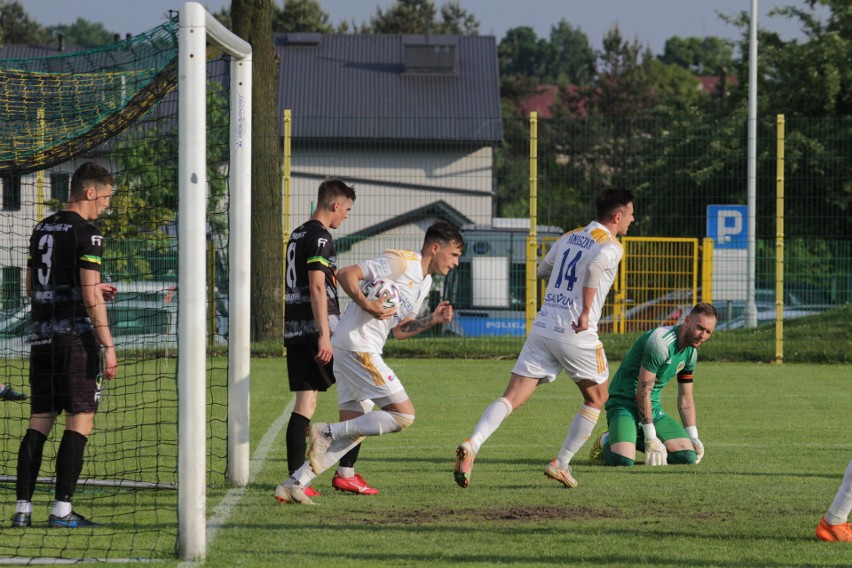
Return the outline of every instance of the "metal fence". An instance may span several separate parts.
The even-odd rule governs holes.
[[[713,299],[721,313],[720,330],[743,327],[749,277],[747,268],[748,224],[754,224],[754,298],[760,326],[774,323],[778,299],[784,303],[784,319],[820,312],[852,301],[852,166],[848,141],[852,139],[852,121],[847,117],[787,120],[784,132],[775,116],[759,122],[755,207],[753,214],[747,208],[746,120],[744,116],[716,117],[684,116],[653,119],[586,118],[581,120],[538,120],[533,129],[527,116],[503,120],[503,140],[491,147],[419,139],[374,141],[367,138],[326,141],[292,141],[291,229],[306,219],[320,179],[334,175],[355,184],[358,197],[349,219],[336,233],[341,267],[390,248],[419,249],[428,222],[440,216],[462,226],[467,243],[461,265],[446,281],[437,279],[431,301],[446,297],[457,306],[457,321],[440,332],[464,340],[486,336],[514,351],[525,331],[525,304],[529,301],[525,246],[531,220],[538,228],[538,242],[588,223],[594,216],[594,197],[606,186],[627,186],[636,192],[636,221],[628,233],[635,243],[628,248],[620,279],[606,312],[612,320],[601,331],[635,331],[681,320],[684,308],[701,299]],[[690,275],[688,285],[675,281],[672,263],[680,253],[658,250],[642,265],[639,240],[688,240]],[[530,185],[537,187],[537,210],[530,212]],[[776,284],[782,281],[783,295],[776,298]],[[293,121],[318,120],[293,114]]]

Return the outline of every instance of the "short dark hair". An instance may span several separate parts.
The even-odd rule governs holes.
[[[342,197],[350,199],[354,202],[356,198],[354,186],[350,186],[340,179],[326,179],[319,186],[317,201],[317,209],[321,208],[330,209],[336,201]]]
[[[88,184],[93,182],[105,185],[114,186],[115,182],[113,176],[103,167],[93,162],[85,162],[76,169],[71,179],[70,186],[69,199],[77,200],[83,197],[83,193]]]
[[[626,206],[630,203],[634,203],[634,197],[631,191],[625,188],[610,188],[601,192],[596,199],[597,217],[598,221],[608,221],[616,213],[618,209]]]
[[[433,222],[427,230],[424,239],[424,245],[428,245],[434,242],[439,242],[445,244],[456,242],[461,249],[464,245],[464,241],[460,231],[456,226],[446,221],[440,219]]]
[[[693,307],[689,315],[694,315],[701,314],[714,317],[714,318],[718,319],[718,314],[716,308],[712,304],[705,302],[700,302]]]

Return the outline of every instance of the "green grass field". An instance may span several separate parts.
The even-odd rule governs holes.
[[[605,566],[849,566],[852,548],[815,541],[814,527],[834,496],[852,452],[849,438],[852,367],[699,363],[696,389],[700,431],[708,453],[701,465],[622,469],[589,466],[585,449],[575,460],[574,471],[581,486],[570,491],[543,477],[543,466],[558,450],[580,398],[576,387],[565,378],[543,388],[486,443],[477,460],[471,487],[463,491],[452,481],[454,447],[467,436],[484,409],[505,388],[511,361],[391,360],[419,411],[415,424],[406,432],[365,441],[358,469],[382,493],[372,498],[332,492],[328,471],[315,482],[323,494],[316,507],[277,504],[272,496],[276,484],[286,475],[283,434],[279,436],[254,482],[234,507],[208,549],[207,566],[262,565],[367,566],[488,566],[496,564],[531,566],[596,565]],[[290,399],[281,376],[282,361],[259,360],[253,366],[252,438],[258,442]],[[318,419],[335,418],[335,396],[322,397]],[[673,385],[665,404],[675,413]],[[219,495],[210,494],[211,511]]]
[[[314,484],[323,493],[316,507],[277,504],[273,497],[275,485],[286,476],[284,430],[274,430],[290,400],[284,359],[269,357],[252,361],[252,411],[253,483],[244,490],[231,490],[214,481],[208,493],[208,566],[489,566],[497,564],[525,566],[654,566],[737,567],[850,566],[852,547],[816,542],[813,529],[835,495],[852,451],[849,437],[852,365],[820,365],[700,362],[696,377],[696,399],[700,432],[708,453],[700,466],[608,468],[588,464],[588,444],[573,461],[579,488],[570,491],[543,476],[543,465],[554,456],[582,399],[573,383],[563,376],[554,384],[544,386],[489,439],[478,456],[471,487],[462,491],[452,480],[454,449],[470,432],[486,406],[503,392],[513,360],[388,359],[401,378],[417,409],[417,421],[403,433],[366,440],[357,469],[382,493],[367,498],[333,492],[329,470]],[[173,511],[174,493],[137,494],[127,498],[141,507],[135,511],[120,508],[121,496],[109,500],[117,516],[107,538],[27,529],[44,556],[76,544],[89,548],[84,558],[109,557],[108,543],[133,539],[142,545],[152,527],[177,522],[148,504],[160,502]],[[321,396],[316,420],[336,418],[336,392]],[[161,567],[180,564],[169,558],[171,545],[159,537],[151,555]],[[676,386],[670,385],[664,404],[674,415]],[[10,513],[15,491],[6,487],[3,511]],[[3,538],[24,536],[20,532],[3,529]],[[103,425],[119,426],[115,417],[104,416]]]

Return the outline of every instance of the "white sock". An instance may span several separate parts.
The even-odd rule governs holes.
[[[501,397],[490,404],[488,408],[485,410],[475,428],[473,433],[469,438],[474,454],[478,453],[481,446],[500,426],[505,419],[510,415],[513,409],[511,404],[508,399]]]
[[[29,501],[18,500],[16,503],[16,513],[21,513],[32,514],[32,503]]]
[[[313,471],[308,460],[298,469],[286,480],[281,484],[291,488],[295,483],[297,483],[304,488],[309,486],[317,475]]]
[[[54,506],[52,514],[57,517],[64,517],[71,513],[72,509],[72,506],[70,502],[56,500]]]
[[[570,461],[577,452],[591,435],[598,420],[600,414],[600,410],[583,404],[580,408],[572,421],[567,435],[562,447],[557,455],[557,467],[561,469],[566,469]]]
[[[852,510],[852,460],[848,465],[841,485],[828,511],[824,517],[827,522],[832,525],[838,525],[848,522],[849,515]]]
[[[399,423],[391,413],[383,410],[377,410],[347,421],[330,424],[333,440],[344,439],[353,440],[363,436],[375,436],[398,431],[401,429]]]
[[[348,467],[338,466],[337,473],[340,477],[347,478],[353,477],[355,474],[355,467]]]

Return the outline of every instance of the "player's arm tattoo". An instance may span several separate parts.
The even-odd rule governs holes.
[[[418,320],[413,320],[402,323],[399,327],[404,333],[417,333],[431,327],[433,324],[431,314]]]
[[[654,386],[656,377],[652,376],[648,377],[640,377],[638,382],[637,401],[637,409],[639,417],[641,423],[653,423],[653,416],[647,413],[650,409],[650,393]]]

